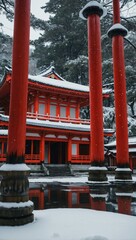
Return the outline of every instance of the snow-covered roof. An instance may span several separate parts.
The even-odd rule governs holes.
[[[70,82],[68,81],[56,81],[56,79],[48,78],[49,77],[45,77],[38,75],[40,76],[34,76],[30,75],[28,76],[29,80],[30,80],[34,82],[42,83],[42,84],[56,87],[61,88],[67,89],[80,91],[83,92],[89,92],[89,87],[84,85],[79,84]]]
[[[71,123],[67,122],[66,123],[64,122],[60,122],[62,121],[57,122],[46,120],[31,119],[27,119],[26,121],[27,125],[38,126],[48,128],[53,128],[69,130],[80,131],[89,132],[90,130],[90,125],[84,124]],[[0,120],[8,122],[9,120],[9,116],[8,116],[1,114],[0,115]],[[113,133],[116,132],[112,129],[104,129],[104,133]],[[2,135],[7,134],[6,130],[0,130],[0,135]],[[1,133],[2,131],[2,134]]]
[[[136,145],[136,136],[133,136],[131,137],[128,138],[129,145]],[[107,144],[105,144],[105,147],[115,147],[116,145],[116,140],[113,141]]]
[[[131,153],[136,152],[136,148],[129,148],[129,153]],[[115,149],[112,149],[109,151],[115,154],[117,152],[116,147]]]
[[[53,66],[51,67],[40,74],[38,75],[30,75],[29,73],[28,77],[29,81],[37,83],[40,83],[44,85],[56,87],[56,88],[67,89],[71,90],[76,91],[87,93],[89,93],[89,86],[84,85],[76,83],[71,82],[66,80],[61,77],[55,72],[56,76],[57,74],[61,80],[60,81],[52,78],[47,77],[44,75],[48,75],[51,71],[54,71]],[[113,90],[108,88],[103,88],[102,93],[105,94],[109,94],[113,92]],[[7,67],[5,69],[5,75],[8,72],[12,73],[12,69]],[[3,78],[0,84],[1,85],[3,84],[4,80],[4,78]],[[64,81],[61,81],[62,80]]]
[[[54,79],[46,77],[44,77],[40,75],[36,76],[30,75],[28,77],[30,81],[41,83],[45,85],[53,86],[55,87],[67,89],[76,91],[85,92],[89,93],[89,86],[87,86],[71,82],[64,80],[66,81],[57,81]],[[109,94],[113,92],[113,90],[111,89],[103,89],[103,94]]]

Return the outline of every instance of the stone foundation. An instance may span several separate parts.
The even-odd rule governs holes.
[[[98,166],[94,167],[93,166],[89,168],[89,174],[88,181],[100,182],[104,183],[103,182],[107,181],[107,175],[106,177],[107,169],[106,167],[96,167]]]
[[[23,225],[33,221],[34,218],[32,213],[33,209],[33,204],[29,199],[29,181],[28,183],[29,168],[24,164],[6,164],[0,168],[0,173],[2,176],[1,185],[0,206],[0,225],[8,225],[10,226]],[[25,170],[21,170],[21,168],[23,169]]]

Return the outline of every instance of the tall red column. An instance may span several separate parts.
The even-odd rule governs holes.
[[[15,0],[15,7],[14,30],[13,48],[12,67],[12,76],[10,96],[10,106],[9,127],[8,142],[7,163],[2,166],[0,170],[2,176],[0,202],[1,200],[0,209],[0,225],[23,225],[33,221],[33,203],[29,199],[29,183],[28,181],[29,169],[24,162],[25,154],[25,146],[26,124],[27,97],[28,79],[28,70],[29,48],[29,42],[30,20],[30,0]]]
[[[8,138],[8,155],[7,162],[12,163],[16,163],[23,162],[24,160],[25,143],[26,123],[27,99],[28,77],[28,71],[29,49],[29,43],[30,21],[30,0],[25,0],[21,1],[17,0],[15,2],[15,10],[14,37],[13,45],[12,68],[12,74],[11,89],[10,96],[11,94],[10,103],[9,129]]]
[[[104,166],[104,143],[103,120],[103,113],[102,90],[102,67],[101,44],[101,40],[100,17],[104,15],[105,10],[98,2],[94,1],[86,4],[84,8],[81,10],[80,15],[83,19],[88,19],[88,46],[89,68],[89,75],[90,97],[90,107],[91,129],[91,167],[89,171],[89,181],[106,181],[106,169]]]
[[[115,105],[116,127],[116,146],[117,152],[116,156],[117,160],[117,167],[115,177],[117,179],[132,179],[131,175],[131,171],[129,167],[129,162],[128,141],[128,132],[127,111],[126,86],[125,64],[124,57],[124,38],[127,34],[127,29],[123,27],[120,23],[120,5],[119,0],[113,0],[113,21],[114,25],[112,26],[108,32],[109,37],[112,37],[112,43],[113,65],[114,79],[115,101]]]

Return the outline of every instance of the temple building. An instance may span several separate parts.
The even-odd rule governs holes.
[[[90,164],[90,119],[80,119],[80,112],[83,107],[89,106],[89,87],[87,86],[67,81],[57,74],[53,66],[48,68],[40,74],[35,76],[29,75],[28,78],[28,103],[27,108],[26,131],[26,142],[25,159],[26,163],[30,165],[55,164],[64,164],[68,163],[75,164]],[[10,94],[10,87],[12,79],[12,69],[5,68],[5,73],[0,83],[0,163],[6,161],[7,142],[8,132],[9,116]],[[104,129],[104,136],[113,136],[114,131],[110,129]],[[111,92],[111,89],[103,89],[103,98],[108,98]]]
[[[107,158],[108,165],[109,167],[110,165],[111,169],[116,167],[116,151],[117,153],[116,146],[116,140],[110,142],[106,144],[105,145],[105,149],[107,149],[105,156],[106,160]],[[130,136],[128,140],[129,148],[129,160],[130,168],[133,169],[131,170],[136,169],[136,136],[131,136],[131,138]]]

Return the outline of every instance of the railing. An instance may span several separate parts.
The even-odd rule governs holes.
[[[25,154],[25,159],[26,163],[39,163],[40,161],[40,154]]]
[[[40,154],[25,154],[25,162],[28,163],[40,163]],[[0,160],[1,162],[6,161],[6,154],[0,154]]]
[[[71,163],[90,163],[90,155],[75,155],[77,156],[72,156]]]
[[[27,112],[27,118],[42,120],[46,120],[50,121],[61,122],[80,124],[88,124],[86,125],[90,124],[90,120],[89,119],[73,118],[68,117],[54,116],[41,114],[35,113]]]

